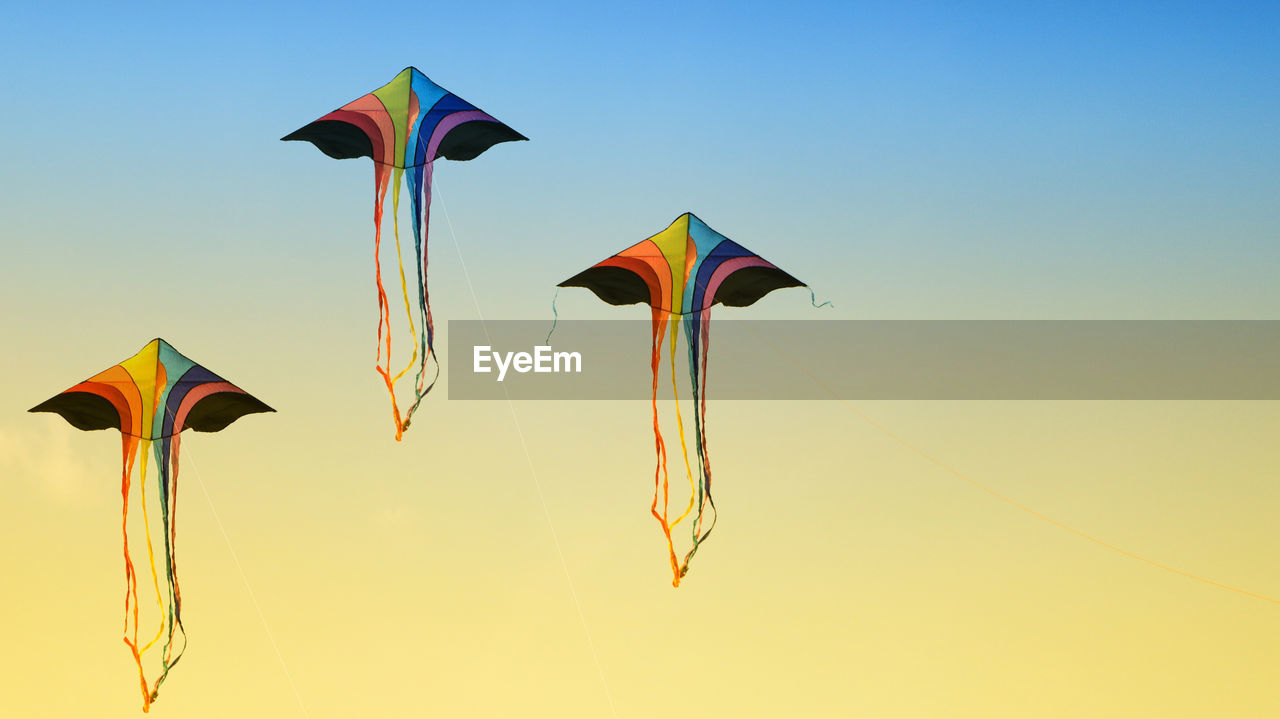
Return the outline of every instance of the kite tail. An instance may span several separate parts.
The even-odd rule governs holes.
[[[149,455],[151,450],[151,440],[143,439],[141,449],[140,492],[144,531],[144,535],[157,606],[160,612],[159,624],[155,636],[150,640],[139,651],[139,655],[143,654],[156,644],[163,634],[166,625],[163,598],[159,588],[158,577],[146,501],[146,479]]]
[[[654,497],[651,507],[651,513],[659,523],[666,539],[673,576],[673,586],[678,587],[680,576],[670,530],[667,520],[667,512],[669,492],[665,444],[661,434],[658,420],[657,397],[658,380],[661,364],[661,350],[666,328],[666,311],[655,308],[652,311],[652,339],[651,350],[652,388],[651,403],[657,460],[655,470],[655,488]],[[662,495],[663,509],[660,515],[657,509],[659,491]]]
[[[695,482],[688,456],[687,445],[679,403],[679,396],[676,369],[676,358],[677,342],[679,334],[679,315],[671,314],[670,319],[670,365],[674,402],[683,460],[690,487],[690,493],[688,505],[684,511],[670,526],[673,528],[687,517],[693,509],[698,488]],[[697,377],[691,365],[691,372],[692,380],[696,383]],[[685,574],[681,570],[680,577]]]
[[[137,666],[141,688],[144,700],[143,712],[149,711],[150,696],[139,650],[137,632],[139,618],[136,571],[131,560],[127,531],[132,470],[137,456],[138,440],[122,427],[123,462],[122,481],[121,489],[123,510],[122,516],[123,553],[125,562],[126,578],[124,633],[123,640],[129,648]]]
[[[385,165],[375,162],[375,204],[374,213],[375,235],[375,270],[379,309],[376,363],[375,368],[383,378],[390,395],[396,431],[396,440],[400,441],[402,434],[401,414],[396,400],[393,383],[390,374],[391,350],[391,335],[389,305],[382,279],[380,255],[382,224],[386,192],[388,187],[390,171]],[[384,365],[384,350],[386,356]]]
[[[691,380],[695,405],[695,443],[701,478],[697,494],[698,514],[691,529],[692,546],[684,558],[681,568],[682,576],[688,572],[689,564],[703,542],[708,538],[716,523],[717,514],[711,492],[711,471],[706,431],[707,361],[709,345],[709,330],[710,322],[709,309],[692,313],[686,317],[685,328],[690,347],[689,351]],[[711,525],[702,531],[707,507],[710,507]]]
[[[141,658],[162,636],[166,625],[164,603],[160,593],[146,505],[146,472],[151,441],[127,436],[126,447],[125,474],[121,490],[124,496],[123,529],[125,537],[126,571],[130,586],[126,598],[125,643],[129,646],[138,670],[143,699],[143,711],[148,712],[153,696],[147,681]],[[129,557],[127,533],[128,497],[131,483],[129,479],[139,448],[141,444],[140,494],[143,518],[144,533],[157,604],[160,610],[160,624],[156,636],[139,648],[139,607],[136,571]],[[128,621],[132,614],[132,632]],[[132,604],[130,613],[130,599]]]
[[[150,693],[150,701],[154,702],[157,698],[159,689],[170,671],[180,660],[187,646],[187,638],[181,615],[181,596],[176,567],[176,510],[178,470],[178,453],[181,437],[179,433],[169,437],[164,438],[157,447],[156,460],[161,469],[160,487],[161,491],[163,522],[165,533],[166,578],[169,591],[168,632],[163,649],[161,673],[156,679]],[[179,634],[182,638],[182,645],[175,657],[173,653],[175,636]]]
[[[415,326],[411,307],[409,299],[398,227],[401,181],[404,171],[400,168],[395,168],[392,181],[393,187],[393,232],[396,249],[399,277],[401,282],[403,301],[413,341],[412,346],[412,355],[409,362],[391,381],[393,385],[397,382],[411,369],[415,366],[418,355],[418,332]]]
[[[417,334],[419,359],[414,384],[414,401],[406,412],[401,431],[407,430],[412,417],[416,412],[422,400],[433,388],[439,377],[439,362],[434,352],[434,324],[430,306],[428,282],[428,248],[433,162],[426,163],[409,169],[408,181],[413,209],[413,232],[418,275],[419,325]],[[427,367],[429,362],[435,365],[436,371],[430,382],[426,382]]]

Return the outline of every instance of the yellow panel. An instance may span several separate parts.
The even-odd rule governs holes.
[[[152,426],[155,406],[156,390],[156,373],[159,360],[159,339],[150,341],[137,355],[119,364],[130,374],[138,388],[141,397],[142,411],[141,430],[144,435],[148,434]]]
[[[670,306],[675,313],[683,312],[682,302],[684,291],[685,257],[687,249],[689,215],[686,213],[678,218],[665,230],[649,238],[661,251],[671,270],[672,285],[671,289]]]
[[[407,132],[407,124],[409,104],[409,98],[412,85],[412,68],[405,68],[391,82],[372,93],[383,103],[392,120],[395,132],[395,152],[394,157],[397,164],[403,162]]]

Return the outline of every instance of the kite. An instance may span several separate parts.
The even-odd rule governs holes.
[[[427,362],[436,361],[436,378],[440,369],[434,354],[434,330],[427,287],[427,241],[434,159],[442,158],[461,161],[473,159],[497,143],[528,139],[504,124],[436,84],[414,67],[407,67],[383,87],[353,101],[281,139],[309,141],[327,155],[337,159],[368,157],[373,160],[375,173],[374,238],[375,269],[379,307],[377,366],[390,394],[397,441],[401,439],[421,401],[435,384],[435,376],[426,384]],[[390,306],[382,279],[380,253],[385,196],[389,185],[393,188],[393,225],[402,291],[414,347],[410,362],[398,374],[392,375]],[[398,212],[402,175],[408,187],[413,218],[412,227],[417,273],[416,297],[419,317],[415,324],[404,267],[398,230]],[[402,416],[394,385],[415,366],[414,399]]]
[[[652,329],[651,357],[653,425],[657,457],[651,513],[659,523],[666,539],[674,586],[678,587],[700,545],[708,538],[715,524],[715,508],[711,493],[711,471],[706,432],[707,359],[709,347],[710,309],[716,303],[734,307],[748,306],[776,289],[807,286],[746,248],[716,232],[691,213],[685,213],[663,231],[615,255],[560,283],[558,287],[582,287],[593,291],[601,300],[614,305],[645,303],[651,307]],[[659,427],[657,404],[658,382],[662,347],[670,323],[670,358],[681,449],[690,485],[690,505],[673,521],[669,521],[669,487],[666,446]],[[694,407],[695,445],[698,470],[696,483],[689,459],[675,375],[678,318],[683,318]],[[697,513],[691,524],[692,545],[682,561],[678,562],[670,531],[697,507]],[[704,531],[704,519],[708,509],[712,519]],[[663,509],[657,510],[660,494]]]
[[[183,355],[162,339],[154,339],[133,357],[110,368],[36,406],[30,412],[55,412],[79,430],[119,429],[122,437],[123,463],[122,479],[124,556],[126,581],[124,639],[137,665],[143,700],[143,712],[148,711],[168,673],[177,663],[188,645],[181,615],[182,602],[175,558],[177,489],[181,432],[188,428],[198,432],[218,432],[244,415],[275,410]],[[133,468],[141,453],[139,490],[146,548],[160,621],[156,634],[148,640],[139,636],[139,578],[129,547],[129,506]],[[153,453],[159,471],[158,484],[164,539],[164,581],[167,591],[162,595],[147,509],[147,477],[148,455]],[[160,673],[153,683],[148,683],[142,657],[164,637]],[[175,638],[181,635],[181,648],[175,653]]]

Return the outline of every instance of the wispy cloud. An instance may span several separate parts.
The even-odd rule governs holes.
[[[75,501],[84,496],[94,477],[87,463],[77,456],[72,445],[70,428],[58,418],[50,416],[30,419],[29,426],[19,428],[0,426],[0,475],[11,481],[26,483],[60,501]]]

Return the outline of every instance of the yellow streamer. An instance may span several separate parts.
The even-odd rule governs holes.
[[[407,372],[415,366],[417,357],[418,340],[413,320],[412,311],[408,294],[406,277],[403,262],[401,244],[398,232],[398,208],[403,170],[398,167],[394,169],[393,181],[393,232],[397,254],[398,266],[406,312],[413,340],[412,345],[412,357],[407,366],[394,377],[392,383],[398,382]]]
[[[673,522],[669,525],[672,529],[690,514],[695,502],[696,488],[688,456],[685,436],[678,398],[679,393],[676,375],[676,365],[675,358],[677,347],[677,343],[679,315],[672,314],[670,318],[671,330],[670,355],[671,375],[679,435],[684,463],[690,486],[690,495],[688,508]]]
[[[151,574],[156,597],[157,605],[160,611],[160,623],[156,636],[138,651],[140,656],[153,646],[164,634],[165,624],[165,610],[162,597],[158,583],[158,577],[149,525],[146,500],[147,488],[146,475],[150,451],[151,441],[143,438],[141,444],[142,460],[140,478],[139,482],[146,543]]]

